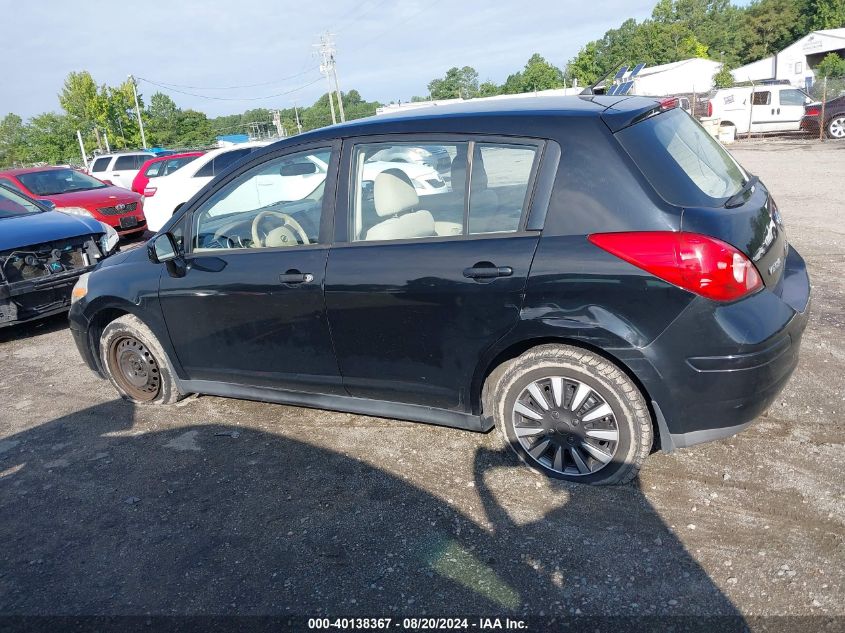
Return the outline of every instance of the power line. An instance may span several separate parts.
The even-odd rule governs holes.
[[[155,84],[161,86],[166,86],[172,88],[177,88],[199,90],[227,90],[248,88],[272,85],[305,75],[319,68],[319,66],[312,66],[296,74],[266,82],[257,83],[232,86],[216,87],[207,87],[188,85],[177,84],[159,81],[154,83],[152,80],[144,80]]]
[[[424,4],[422,8],[395,23],[389,28],[382,31],[373,36],[367,36],[367,41],[359,46],[356,47],[356,52],[367,48],[378,42],[382,36],[395,32],[396,28],[406,23],[415,17],[426,11],[430,11],[435,5],[443,1],[441,0],[431,0],[428,4]]]
[[[347,29],[352,25],[359,21],[376,9],[387,3],[390,0],[381,0],[366,10],[360,13],[353,19],[345,23],[341,23],[340,27],[332,29],[334,34]],[[356,9],[354,9],[344,16],[343,20],[355,13]]]
[[[270,95],[258,97],[222,97],[206,95],[179,90],[157,82],[138,76],[137,79],[147,82],[147,83],[161,88],[167,91],[210,100],[229,101],[256,101],[279,97],[295,93],[313,85],[322,80],[322,76],[306,84],[290,90]]]

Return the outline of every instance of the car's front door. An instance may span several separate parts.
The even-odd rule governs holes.
[[[339,365],[349,395],[469,412],[470,408],[470,384],[482,354],[517,323],[526,282],[539,233],[525,230],[526,212],[543,144],[539,142],[489,139],[444,141],[409,136],[407,142],[363,142],[344,147],[344,161],[352,171],[348,195],[339,192],[336,242],[329,256],[326,279],[326,303]],[[398,145],[442,147],[452,160],[450,184],[433,188],[423,180],[441,181],[432,167],[430,175],[420,174],[418,165],[380,159],[385,156],[401,155]]]
[[[325,311],[322,288],[328,250],[339,151],[329,143],[312,147],[288,149],[252,162],[214,188],[185,216],[185,245],[187,265],[183,275],[174,267],[161,273],[160,302],[178,359],[191,379],[330,393],[343,393]],[[327,166],[323,178],[308,191],[299,186],[303,170],[314,170],[314,159]]]
[[[776,115],[778,123],[778,131],[799,131],[801,120],[804,115],[805,109],[805,103],[809,101],[807,95],[800,90],[793,88],[784,88],[778,91],[778,105],[776,109]]]

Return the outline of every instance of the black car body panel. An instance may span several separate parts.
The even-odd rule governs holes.
[[[260,149],[218,177],[175,215],[162,231],[191,232],[185,219],[217,190],[244,171],[290,149],[332,145],[341,162],[329,179],[319,246],[201,256],[187,248],[180,266],[152,264],[141,251],[104,264],[90,277],[88,296],[72,306],[70,323],[83,356],[94,371],[101,371],[96,348],[101,325],[108,316],[125,312],[139,316],[159,339],[184,390],[398,417],[476,430],[491,428],[481,397],[485,379],[496,366],[537,344],[563,342],[590,349],[616,362],[635,380],[648,399],[664,451],[734,433],[768,406],[794,369],[801,335],[807,320],[810,289],[804,262],[788,245],[779,215],[764,186],[758,183],[729,204],[710,208],[669,204],[657,191],[614,135],[648,116],[664,116],[654,99],[596,96],[566,99],[533,99],[530,104],[492,101],[482,106],[445,107],[362,120],[311,132]],[[350,196],[349,144],[386,138],[406,139],[422,145],[438,138],[530,138],[542,149],[531,200],[519,230],[511,234],[378,242],[350,242],[347,224]],[[720,303],[668,283],[590,243],[593,232],[694,231],[726,241],[753,260],[765,286],[736,302]],[[461,271],[479,264],[512,268],[511,275],[481,282],[465,277]],[[313,282],[293,289],[279,283],[277,275],[291,271],[313,274]]]

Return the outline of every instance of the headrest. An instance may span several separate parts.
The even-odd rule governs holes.
[[[420,202],[410,178],[400,169],[392,168],[381,172],[375,177],[373,189],[375,212],[380,217],[390,217],[413,208]]]
[[[451,176],[452,190],[455,191],[457,187],[461,188],[465,187],[466,179],[467,162],[466,145],[459,145],[451,166]],[[473,157],[472,184],[473,191],[480,191],[486,189],[488,185],[488,180],[480,148],[476,146]]]

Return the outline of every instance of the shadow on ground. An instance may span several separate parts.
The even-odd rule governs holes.
[[[0,441],[0,614],[251,614],[356,615],[545,614],[709,614],[737,615],[734,609],[635,486],[611,489],[565,486],[569,502],[539,520],[517,521],[499,505],[488,474],[518,468],[509,455],[482,449],[476,454],[474,488],[487,512],[487,528],[420,488],[360,461],[287,438],[233,426],[201,425],[151,432],[133,430],[134,408],[121,400],[80,411]]]

